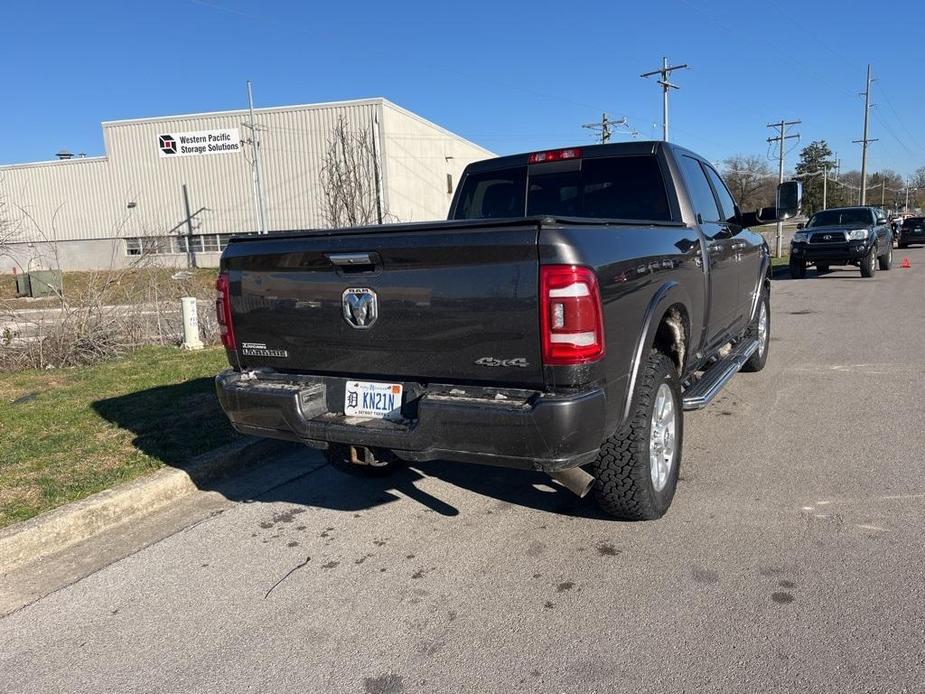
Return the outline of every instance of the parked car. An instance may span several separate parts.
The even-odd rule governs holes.
[[[912,243],[925,243],[925,217],[909,217],[904,220],[899,232],[898,241],[899,248],[905,248]]]
[[[819,273],[825,273],[834,265],[857,265],[863,278],[873,277],[877,269],[890,270],[892,262],[892,233],[882,209],[862,206],[828,209],[814,213],[805,226],[801,227],[792,237],[789,267],[792,278],[801,279],[805,277],[807,266],[814,264]]]
[[[216,308],[231,368],[216,377],[218,396],[235,429],[245,433],[298,441],[324,449],[335,464],[386,471],[403,461],[448,460],[544,471],[581,496],[592,486],[601,509],[623,519],[655,519],[665,514],[675,493],[683,443],[683,411],[705,407],[736,372],[762,370],[770,347],[770,252],[762,237],[747,226],[797,213],[800,184],[782,183],[776,209],[742,215],[718,173],[707,160],[681,147],[661,142],[639,142],[561,149],[502,157],[468,165],[452,203],[448,221],[285,233],[234,238],[222,255]]]

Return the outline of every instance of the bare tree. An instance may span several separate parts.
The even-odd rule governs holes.
[[[741,210],[753,210],[770,204],[774,196],[774,186],[776,182],[768,162],[759,156],[738,154],[723,161],[723,177]]]
[[[10,215],[10,211],[9,207],[5,201],[0,198],[0,257],[11,254],[11,246],[18,234],[14,223]]]
[[[323,215],[328,226],[335,228],[382,223],[388,216],[381,199],[379,166],[376,149],[371,130],[351,130],[345,117],[341,116],[334,127],[323,160],[321,175],[324,198]]]

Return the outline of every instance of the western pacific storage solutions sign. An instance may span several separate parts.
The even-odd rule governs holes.
[[[170,133],[158,135],[158,144],[160,156],[164,158],[183,156],[195,156],[236,153],[241,151],[241,141],[238,128],[231,128],[202,131]]]

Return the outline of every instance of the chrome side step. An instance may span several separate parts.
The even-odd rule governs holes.
[[[757,350],[759,345],[758,340],[747,341],[736,346],[729,355],[713,364],[703,375],[700,380],[685,391],[682,398],[683,410],[695,410],[704,408],[712,401],[725,385],[742,367],[745,363]]]

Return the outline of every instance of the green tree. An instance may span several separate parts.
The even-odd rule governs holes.
[[[796,174],[802,179],[804,187],[803,209],[806,214],[811,214],[823,208],[823,178],[825,169],[831,171],[834,167],[833,153],[824,139],[812,142],[801,150],[799,163],[795,167]],[[827,201],[827,206],[832,207],[831,201]]]

